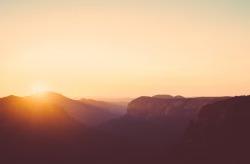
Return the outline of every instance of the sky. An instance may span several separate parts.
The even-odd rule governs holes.
[[[0,0],[0,97],[12,94],[22,96],[31,94],[40,88],[62,93],[71,97],[103,97],[107,98],[136,97],[144,95],[166,94],[181,95],[189,97],[198,96],[229,96],[250,94],[250,0],[244,0],[146,0],[128,0],[124,1],[104,0],[46,0],[42,1],[28,0]]]

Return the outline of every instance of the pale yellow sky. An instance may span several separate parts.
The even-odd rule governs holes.
[[[205,10],[190,8],[169,8],[165,10],[160,10],[148,8],[119,7],[89,7],[79,6],[69,7],[65,6],[57,7],[36,7],[30,8],[15,8],[2,10],[0,14],[0,96],[5,96],[10,94],[25,95],[31,94],[33,86],[40,85],[57,92],[73,97],[135,97],[143,95],[168,94],[190,96],[214,96],[250,94],[250,26],[248,17],[241,17],[230,12],[218,10]]]

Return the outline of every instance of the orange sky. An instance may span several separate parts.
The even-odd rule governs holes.
[[[124,7],[94,7],[78,6],[40,7],[36,6],[27,8],[23,7],[4,8],[0,13],[0,73],[1,77],[0,86],[0,96],[5,96],[10,94],[27,95],[32,93],[32,88],[37,85],[43,86],[51,90],[73,97],[136,97],[141,95],[168,94],[190,96],[210,96],[231,95],[250,94],[250,78],[249,74],[250,68],[250,26],[248,17],[242,17],[232,12],[220,10],[206,10],[178,7],[165,10],[147,7],[142,8]]]

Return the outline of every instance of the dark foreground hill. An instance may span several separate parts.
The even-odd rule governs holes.
[[[59,94],[53,93],[47,93],[40,95],[36,95],[25,97],[10,96],[0,99],[0,156],[1,154],[0,163],[40,163],[75,163],[85,161],[94,161],[93,156],[102,156],[102,145],[112,137],[106,138],[107,134],[96,131],[88,126],[105,121],[110,113],[107,108],[100,108],[74,100],[65,97]]]
[[[31,163],[36,161],[34,160],[39,160],[46,159],[59,155],[62,150],[70,147],[77,136],[85,133],[84,129],[80,130],[80,127],[85,127],[78,123],[69,116],[65,110],[57,106],[50,101],[45,101],[40,98],[36,97],[27,97],[23,98],[14,96],[10,96],[5,98],[0,99],[0,145],[1,163],[26,163],[24,162]]]
[[[172,160],[176,163],[189,163],[196,164],[200,163],[207,164],[213,163],[230,164],[239,164],[237,163],[245,164],[250,163],[249,153],[250,151],[250,132],[249,128],[250,124],[250,96],[242,96],[240,97],[236,97],[205,106],[201,111],[197,119],[193,121],[188,130],[183,141],[176,150],[175,154],[175,158]]]

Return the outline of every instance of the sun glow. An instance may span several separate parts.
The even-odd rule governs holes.
[[[45,85],[41,84],[35,84],[37,85],[33,85],[32,88],[32,93],[35,94],[41,94],[45,93],[49,91],[49,87]]]

